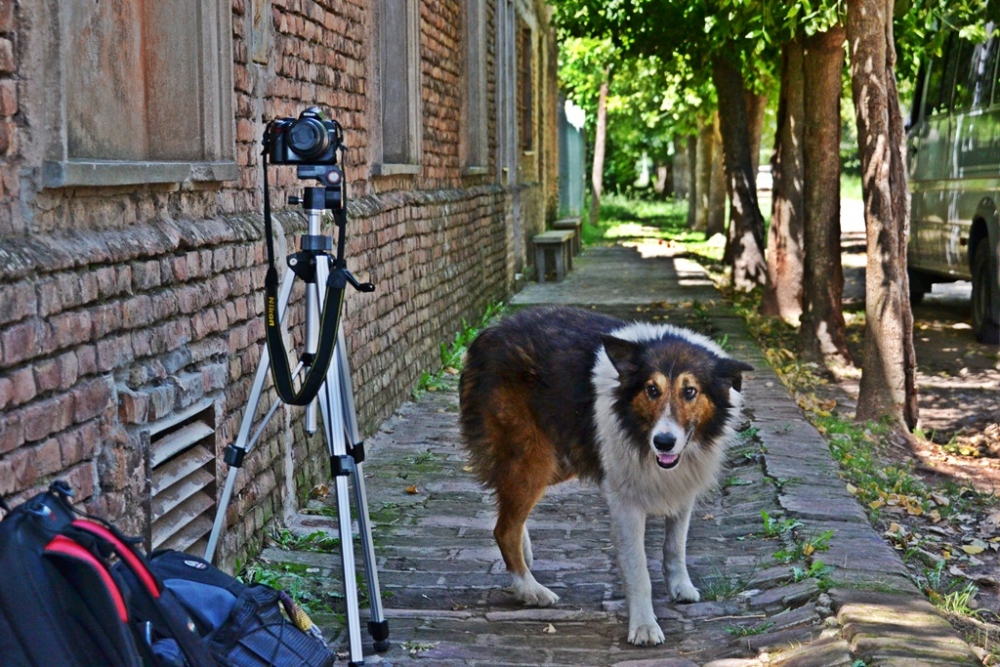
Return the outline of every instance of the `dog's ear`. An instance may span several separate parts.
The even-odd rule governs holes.
[[[639,347],[633,342],[624,340],[602,333],[601,338],[605,350],[611,362],[621,377],[634,373],[638,368],[638,361]]]
[[[746,371],[752,371],[753,367],[746,363],[730,358],[721,358],[716,365],[716,376],[726,378],[732,380],[732,386],[737,392],[742,392],[742,373]]]

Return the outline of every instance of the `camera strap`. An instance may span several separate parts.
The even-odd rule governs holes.
[[[273,236],[267,172],[267,160],[268,146],[265,142],[262,160],[264,169],[264,220],[268,266],[265,277],[265,337],[268,348],[274,385],[280,399],[287,404],[303,406],[309,404],[317,395],[324,382],[336,345],[344,293],[347,283],[345,271],[338,265],[330,271],[327,282],[325,304],[321,309],[318,348],[311,359],[303,355],[303,360],[307,363],[308,369],[298,391],[294,390],[294,382],[282,332],[278,301],[279,291],[279,279],[274,257]]]

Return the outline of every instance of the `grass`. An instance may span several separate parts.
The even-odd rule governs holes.
[[[599,220],[596,226],[590,224],[585,216],[582,228],[582,238],[585,246],[608,245],[615,242],[649,238],[667,240],[681,244],[688,252],[716,261],[721,261],[724,248],[707,242],[704,233],[690,230],[687,225],[687,202],[671,200],[631,200],[613,193],[602,198]]]

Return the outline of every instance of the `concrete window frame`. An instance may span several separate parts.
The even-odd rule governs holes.
[[[479,175],[488,173],[488,91],[487,50],[489,43],[487,39],[487,9],[485,0],[465,0],[465,58],[464,62],[465,94],[463,98],[463,174],[468,175]]]
[[[231,181],[240,177],[236,162],[233,101],[232,12],[229,0],[188,0],[166,3],[125,0],[103,3],[48,1],[43,8],[49,35],[44,51],[45,144],[42,166],[42,185],[46,188],[134,185],[138,184]]]
[[[391,175],[420,174],[422,161],[421,128],[420,21],[419,0],[380,0],[373,5],[376,13],[374,34],[376,61],[379,70],[373,80],[377,88],[373,96],[377,109],[375,115],[379,132],[374,142],[373,171],[375,175]]]

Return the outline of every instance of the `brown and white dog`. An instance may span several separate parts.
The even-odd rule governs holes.
[[[698,601],[699,593],[689,578],[685,560],[689,519],[697,497],[715,484],[741,408],[741,377],[752,367],[729,357],[717,344],[700,334],[666,324],[632,323],[575,308],[540,308],[518,312],[482,332],[470,346],[460,384],[461,428],[473,469],[482,483],[494,492],[499,514],[494,532],[518,599],[529,605],[550,606],[559,598],[531,575],[532,551],[525,520],[548,486],[577,476],[598,483],[610,507],[612,539],[617,551],[629,613],[628,642],[639,645],[662,644],[664,636],[654,614],[644,544],[646,515],[666,517],[663,569],[669,593],[676,601]]]

